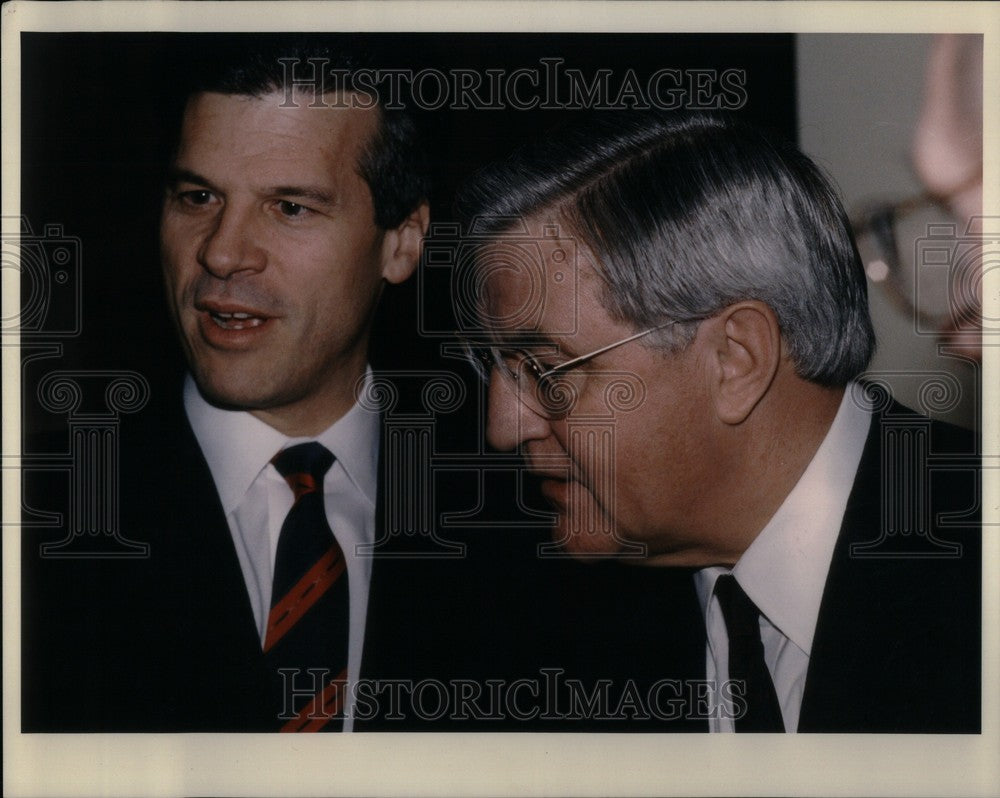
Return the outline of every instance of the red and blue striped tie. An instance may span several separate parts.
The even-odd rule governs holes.
[[[342,730],[348,656],[349,610],[348,578],[343,551],[335,539],[326,517],[323,499],[323,478],[335,460],[333,454],[319,443],[313,442],[293,446],[279,452],[271,461],[294,492],[294,503],[280,530],[272,588],[271,605],[263,650],[274,681],[277,716],[283,732],[337,731]]]

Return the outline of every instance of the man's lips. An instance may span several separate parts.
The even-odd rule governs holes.
[[[267,313],[259,309],[247,306],[209,301],[203,301],[195,304],[195,309],[207,315],[208,319],[218,328],[222,330],[233,331],[251,330],[260,327],[273,317]]]
[[[214,323],[223,329],[230,330],[240,330],[257,327],[264,323],[266,319],[259,316],[241,312],[233,313],[209,312],[209,316]]]
[[[530,451],[526,453],[525,464],[532,477],[540,481],[568,482],[574,478],[573,462],[563,453],[543,453]]]
[[[568,503],[569,481],[564,479],[556,479],[548,477],[543,479],[540,485],[541,494],[548,500],[554,504],[562,506],[566,506]]]
[[[277,317],[258,307],[226,301],[201,300],[194,303],[201,339],[212,348],[225,351],[244,351],[259,346],[266,331],[270,329]]]
[[[569,492],[571,480],[567,469],[558,471],[548,470],[530,470],[531,475],[540,481],[539,487],[542,495],[550,502],[558,507],[568,507]]]
[[[551,480],[564,482],[569,480],[570,476],[569,469],[549,470],[534,469],[529,466],[529,473],[534,477],[543,481]]]

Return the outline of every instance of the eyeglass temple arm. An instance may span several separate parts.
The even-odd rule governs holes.
[[[577,357],[563,363],[557,365],[539,375],[539,378],[544,378],[556,373],[570,369],[579,364],[632,341],[677,323],[677,321],[671,321],[634,334],[626,338],[607,345],[595,351]]]

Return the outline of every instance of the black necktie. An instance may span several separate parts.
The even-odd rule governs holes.
[[[744,592],[734,577],[727,574],[719,577],[716,583],[715,592],[720,604],[726,624],[729,640],[729,679],[745,683],[746,712],[734,719],[736,732],[784,732],[784,725],[773,682],[764,660],[764,650],[760,634],[759,610]]]
[[[343,553],[328,524],[323,501],[323,478],[335,459],[331,452],[317,442],[300,444],[279,452],[271,461],[294,492],[294,503],[280,530],[273,580],[271,606],[264,646],[265,657],[274,679],[277,718],[283,731],[335,731],[341,729],[348,654],[349,614],[348,577]]]

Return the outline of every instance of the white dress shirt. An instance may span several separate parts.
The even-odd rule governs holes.
[[[344,416],[315,438],[289,438],[245,411],[223,410],[206,402],[189,374],[184,387],[185,410],[207,461],[230,528],[262,645],[264,641],[271,599],[272,577],[280,529],[294,499],[291,489],[269,461],[280,449],[315,439],[332,452],[336,459],[323,480],[324,506],[331,529],[344,552],[349,583],[350,619],[349,625],[348,682],[355,685],[359,679],[372,563],[370,557],[356,555],[361,544],[374,544],[380,423],[378,414],[355,404]],[[344,731],[352,731],[353,690],[346,691]],[[372,380],[370,369],[365,379]]]
[[[774,683],[786,731],[797,731],[803,693],[821,599],[834,549],[871,422],[871,406],[859,407],[857,401],[864,394],[848,385],[837,414],[827,434],[799,481],[773,516],[732,569],[731,573],[761,612],[760,623],[765,661]],[[721,686],[728,678],[728,637],[722,611],[713,591],[717,577],[730,571],[723,567],[708,567],[696,573],[694,579],[707,630],[707,680]],[[725,692],[717,689],[714,693],[723,706],[716,705],[709,725],[712,732],[734,731],[732,707],[725,703]]]

